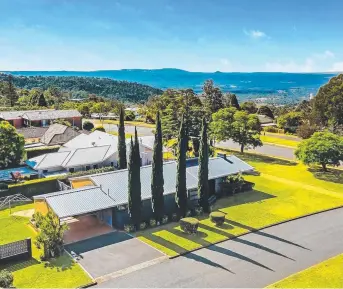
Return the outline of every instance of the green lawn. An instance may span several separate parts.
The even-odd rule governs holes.
[[[129,125],[133,126],[142,127],[155,128],[155,125],[139,121],[125,121],[125,125]],[[119,121],[117,120],[93,120],[94,124],[103,124],[101,123],[108,124],[119,124]]]
[[[198,235],[190,236],[181,232],[177,222],[137,233],[139,239],[155,247],[170,256],[175,256],[185,252],[240,235],[244,233],[298,217],[336,207],[343,206],[343,182],[341,177],[333,178],[328,176],[325,181],[323,176],[308,171],[305,166],[291,162],[249,154],[241,155],[237,153],[238,156],[244,159],[254,166],[261,172],[261,176],[245,176],[247,180],[256,183],[254,190],[218,200],[215,205],[215,209],[226,213],[226,221],[222,227],[216,227],[206,216],[201,219]]]
[[[300,142],[295,139],[286,139],[272,135],[262,135],[260,136],[263,143],[276,145],[285,146],[289,147],[296,148]]]
[[[14,286],[18,288],[75,288],[91,282],[91,278],[85,273],[81,267],[77,264],[67,255],[62,256],[49,262],[40,262],[39,258],[42,252],[33,245],[33,258],[28,261],[12,263],[13,264],[3,265],[0,269],[6,269],[12,272],[14,276]],[[0,226],[1,230],[0,239],[0,244],[11,242],[27,238],[35,239],[36,233],[32,227],[28,225],[29,219],[24,217],[10,216],[8,209],[0,211]],[[26,204],[28,205],[18,206],[12,209],[12,213],[14,212],[33,208],[33,204]]]
[[[343,288],[343,254],[334,257],[329,259],[323,262],[313,266],[303,271],[297,273],[288,277],[269,286],[267,288]]]

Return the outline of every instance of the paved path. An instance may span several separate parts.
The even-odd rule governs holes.
[[[229,287],[262,288],[292,274],[343,252],[343,209],[338,209],[296,220],[253,233],[206,248],[194,252],[178,258],[166,261],[120,277],[112,279],[98,285],[100,287],[205,287],[209,288],[216,287]]]
[[[264,144],[263,146],[255,148],[256,149],[248,149],[247,151],[258,153],[271,156],[287,159],[291,160],[295,160],[294,152],[295,150],[294,149],[280,146]],[[240,145],[236,143],[231,140],[227,140],[229,141],[219,142],[215,144],[218,147],[240,150]]]

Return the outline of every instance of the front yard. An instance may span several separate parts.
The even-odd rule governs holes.
[[[77,264],[66,254],[49,262],[41,262],[39,258],[42,252],[34,245],[32,246],[33,258],[30,260],[21,262],[17,262],[2,266],[0,269],[6,269],[12,272],[14,276],[14,286],[18,288],[75,288],[91,282],[91,278],[85,273],[81,267]],[[28,225],[29,220],[28,218],[10,215],[8,209],[0,211],[0,226],[1,230],[0,239],[0,245],[3,244],[31,237],[34,243],[36,233],[32,227]],[[12,213],[18,211],[25,210],[33,208],[33,204],[27,204],[29,205],[18,206],[12,209]]]
[[[343,206],[343,190],[342,171],[333,171],[325,175],[315,171],[308,171],[306,167],[295,163],[257,155],[247,154],[236,154],[248,162],[261,172],[261,176],[246,176],[245,179],[256,184],[254,190],[218,200],[215,205],[215,209],[226,213],[226,221],[222,227],[216,227],[207,216],[200,218],[199,230],[197,235],[187,235],[181,231],[177,222],[136,233],[138,238],[170,256],[174,256],[246,233],[250,231],[302,216],[336,207]]]

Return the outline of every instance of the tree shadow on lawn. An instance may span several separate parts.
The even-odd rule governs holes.
[[[264,246],[241,238],[227,232],[225,232],[221,230],[214,227],[211,227],[204,224],[200,224],[199,226],[209,231],[211,231],[217,234],[219,234],[223,235],[232,241],[235,242],[250,246],[267,252],[273,254],[280,256],[290,260],[295,261],[295,260],[285,255],[274,250]],[[223,225],[218,228],[223,228]],[[226,223],[222,224],[225,225],[225,224]]]
[[[252,190],[246,192],[238,193],[232,196],[223,197],[217,200],[217,201],[214,206],[214,209],[217,210],[223,209],[229,207],[250,203],[258,202],[276,197],[277,196],[273,195],[257,190]]]
[[[343,184],[343,171],[336,169],[329,168],[327,172],[325,172],[319,168],[308,168],[308,171],[312,173],[314,177],[320,180],[341,184]]]
[[[75,266],[75,261],[67,255],[68,254],[64,252],[64,254],[56,258],[53,258],[43,264],[45,268],[55,269],[58,271],[56,272],[64,271],[70,269]]]
[[[30,260],[23,261],[19,261],[10,263],[6,265],[2,265],[0,266],[0,270],[5,269],[11,272],[13,272],[24,269],[31,266],[35,265],[40,264],[40,262],[33,258],[28,259]]]
[[[269,238],[285,243],[291,245],[298,247],[302,249],[311,251],[310,249],[305,247],[301,245],[288,240],[282,238],[265,232],[259,231],[259,230],[254,228],[240,223],[232,220],[225,219],[225,222],[232,225],[243,228],[249,231],[254,234]]]

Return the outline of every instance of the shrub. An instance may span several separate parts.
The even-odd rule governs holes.
[[[142,222],[139,227],[140,230],[143,230],[147,228],[147,224],[144,222]]]
[[[97,127],[92,129],[92,133],[94,131],[97,131],[106,132],[104,127],[103,126],[99,126]]]
[[[94,124],[93,123],[89,121],[85,121],[83,124],[83,129],[89,131],[90,131],[94,128]]]
[[[191,210],[187,210],[186,215],[186,217],[191,217],[192,215],[192,214]]]
[[[195,216],[201,216],[203,213],[203,208],[201,207],[196,207],[194,210],[194,211]]]
[[[135,119],[135,115],[134,112],[130,111],[125,111],[125,120],[128,121],[133,121]]]
[[[0,191],[3,190],[8,190],[8,184],[4,183],[0,183]]]
[[[280,129],[276,127],[272,126],[267,126],[269,127],[265,127],[264,126],[263,131],[268,132],[274,133],[283,134],[285,133],[284,129]]]
[[[156,220],[154,219],[150,219],[149,223],[150,227],[155,227],[157,224]]]
[[[13,286],[13,279],[14,281],[13,275],[12,273],[5,269],[5,270],[0,271],[0,288],[9,288]]]
[[[216,226],[220,226],[224,223],[225,219],[225,214],[221,212],[213,212],[211,213],[210,214],[210,219],[214,224],[215,222]]]
[[[101,173],[113,171],[115,170],[114,167],[110,166],[106,167],[104,167],[96,169],[93,169],[85,171],[81,171],[72,173],[68,173],[68,177],[78,177],[88,175]]]
[[[305,123],[301,125],[300,125],[297,130],[296,132],[297,136],[301,138],[306,139],[310,138],[318,129],[318,127],[316,126],[312,126],[309,124]]]
[[[171,220],[174,222],[178,222],[179,221],[179,217],[177,213],[173,213],[171,216]]]
[[[188,217],[186,218],[182,218],[180,221],[180,226],[183,231],[188,234],[195,234],[197,231],[199,222],[196,218]]]
[[[162,224],[167,224],[168,222],[168,216],[166,215],[164,215],[162,219]]]
[[[56,152],[59,150],[60,146],[51,146],[47,147],[42,147],[26,149],[26,153],[27,159],[30,159],[44,154]]]
[[[124,225],[124,230],[125,232],[130,233],[135,231],[135,227],[131,224],[128,224]]]

